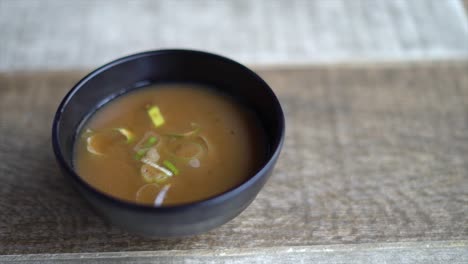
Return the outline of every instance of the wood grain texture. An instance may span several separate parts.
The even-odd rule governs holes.
[[[287,121],[287,134],[283,151],[273,176],[250,207],[234,220],[208,233],[192,237],[176,239],[151,239],[135,236],[108,225],[96,215],[60,175],[51,150],[50,131],[53,114],[60,100],[84,72],[4,73],[0,77],[0,254],[16,254],[180,250],[220,250],[232,248],[260,248],[362,243],[429,241],[460,241],[468,239],[468,77],[468,62],[441,62],[428,64],[388,64],[353,66],[326,66],[307,68],[264,70],[259,72],[275,90],[284,108]]]
[[[217,250],[201,250],[179,251],[175,250],[165,251],[145,251],[98,253],[75,253],[53,254],[13,255],[6,255],[0,256],[0,263],[19,263],[24,264],[33,263],[37,264],[44,263],[78,263],[82,264],[159,263],[168,263],[175,264],[180,263],[203,264],[225,263],[232,264],[244,263],[261,264],[289,264],[293,263],[334,264],[390,263],[395,264],[437,264],[441,263],[464,264],[468,262],[467,241],[443,241],[441,242],[408,242],[388,243],[356,244],[317,246],[277,247],[240,249],[236,248]]]
[[[50,0],[35,1],[25,0],[0,0],[0,71],[46,69],[61,69],[97,67],[121,55],[162,48],[186,48],[207,50],[229,56],[244,63],[261,65],[278,64],[301,64],[392,60],[420,60],[468,58],[468,20],[461,0],[287,0],[236,0],[186,0],[176,1],[154,0],[128,0],[72,1]]]

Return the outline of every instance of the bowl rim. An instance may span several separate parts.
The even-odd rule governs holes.
[[[75,84],[67,93],[62,100],[57,109],[52,124],[52,145],[55,156],[60,166],[66,171],[67,177],[70,177],[91,193],[96,197],[105,201],[127,209],[142,211],[177,211],[197,207],[219,204],[234,197],[249,188],[262,178],[266,176],[267,171],[273,166],[280,153],[284,141],[285,129],[285,120],[283,111],[280,102],[271,88],[265,81],[252,70],[245,66],[233,60],[223,56],[203,51],[187,49],[162,49],[142,52],[129,55],[116,59],[93,70]],[[72,99],[77,91],[90,80],[102,73],[120,64],[145,57],[170,53],[188,53],[211,57],[235,65],[256,79],[263,86],[273,99],[278,120],[279,138],[276,145],[271,148],[272,151],[268,159],[257,172],[239,185],[237,185],[221,193],[202,200],[180,204],[161,206],[157,207],[153,206],[129,201],[112,196],[101,191],[84,180],[78,174],[65,159],[61,150],[61,145],[58,139],[62,114],[65,108]]]

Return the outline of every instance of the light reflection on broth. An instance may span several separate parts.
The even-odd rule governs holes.
[[[74,165],[79,175],[96,188],[112,196],[126,200],[155,206],[181,204],[202,200],[224,192],[242,183],[259,169],[266,153],[266,145],[263,131],[253,113],[230,98],[193,84],[162,84],[145,88],[120,96],[93,114],[85,124],[78,137],[75,147]]]

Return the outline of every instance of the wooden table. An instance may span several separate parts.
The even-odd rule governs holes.
[[[172,47],[181,47],[205,50],[225,55],[247,64],[300,64],[390,60],[394,61],[468,58],[468,19],[461,0],[294,0],[282,1],[260,0],[233,0],[199,1],[195,0],[173,1],[140,0],[128,1],[71,1],[49,0],[34,1],[0,0],[0,71],[89,68],[96,67],[123,55],[144,51]]]
[[[287,134],[283,151],[273,175],[251,206],[232,221],[210,232],[192,237],[173,239],[150,239],[132,235],[106,224],[60,175],[51,148],[50,135],[53,114],[65,93],[83,76],[85,72],[21,72],[0,74],[0,261],[28,263],[51,261],[58,262],[113,263],[162,261],[200,263],[222,261],[232,263],[268,263],[275,262],[334,263],[468,263],[468,61],[425,63],[341,65],[257,70],[276,91],[284,108],[287,122]]]

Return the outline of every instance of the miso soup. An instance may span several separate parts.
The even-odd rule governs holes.
[[[253,112],[231,98],[206,87],[190,84],[160,84],[139,89],[116,98],[98,110],[85,121],[76,139],[74,158],[74,166],[78,174],[88,183],[106,194],[125,200],[154,206],[183,204],[202,200],[222,193],[239,185],[257,172],[266,156],[267,148],[263,130]]]

